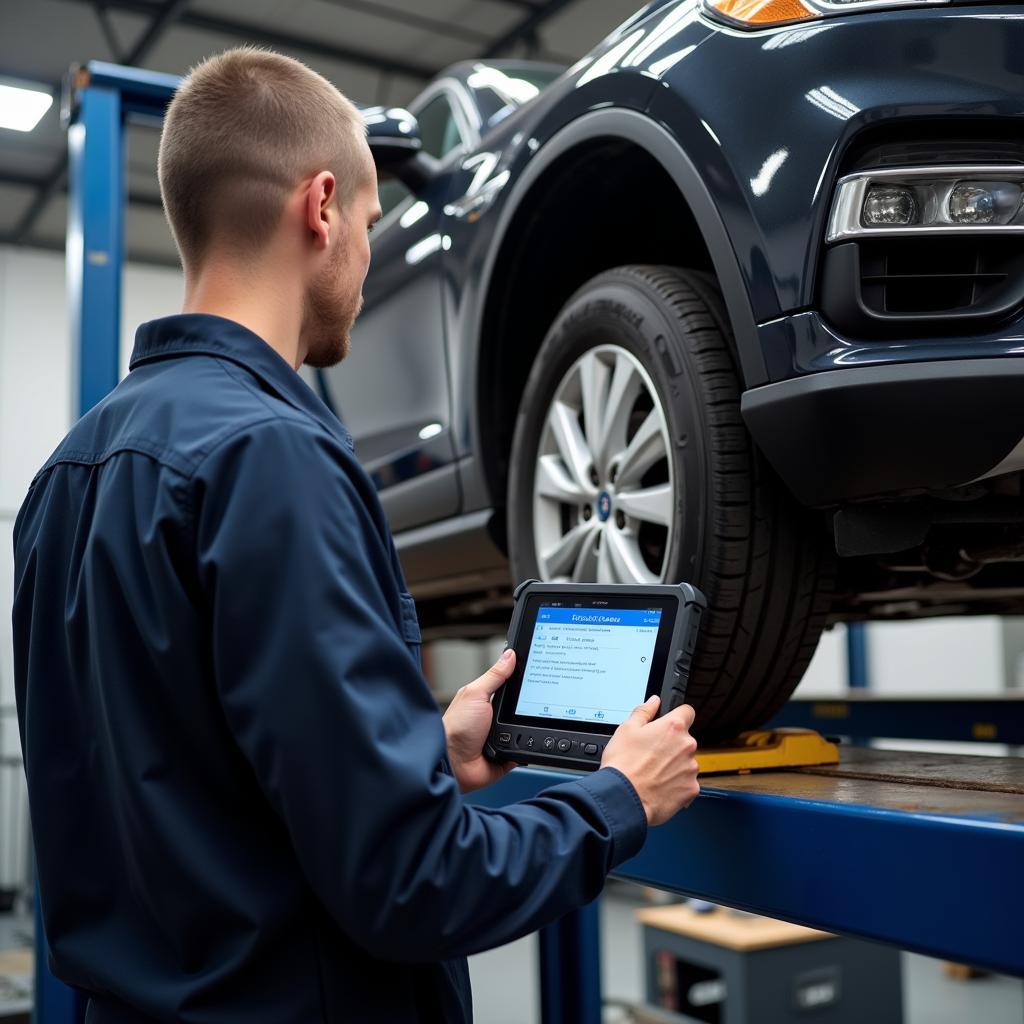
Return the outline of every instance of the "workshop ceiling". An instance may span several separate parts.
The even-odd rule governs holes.
[[[23,133],[0,129],[0,244],[20,244],[63,249],[66,223],[66,139],[59,121],[59,85],[70,64],[97,59],[181,75],[203,57],[245,41],[265,45],[299,58],[325,76],[358,103],[408,104],[431,78],[453,62],[476,57],[524,57],[570,64],[641,6],[644,0],[245,0],[5,0],[0,0],[0,80],[11,78],[52,87],[56,101],[33,132]],[[176,265],[176,256],[159,206],[155,170],[157,128],[132,124],[128,131],[128,189],[131,199],[126,212],[126,244],[129,258]]]

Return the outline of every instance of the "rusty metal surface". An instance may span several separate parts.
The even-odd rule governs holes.
[[[1024,795],[1024,758],[1009,758],[974,755],[958,755],[872,749],[860,747],[841,748],[840,765],[803,769],[811,773],[853,778],[874,779],[913,785],[937,786],[949,789],[1007,793]]]
[[[886,810],[955,817],[978,818],[1024,824],[1024,758],[999,758],[970,755],[929,754],[842,746],[840,765],[707,778],[704,789],[755,793],[836,804],[867,806]]]

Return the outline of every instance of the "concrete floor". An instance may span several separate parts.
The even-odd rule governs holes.
[[[24,949],[32,944],[32,917],[9,914],[0,914],[0,1020],[5,1024],[15,1024],[21,1021],[28,1021],[27,1013],[31,1008],[31,981],[23,974],[7,975],[5,951]]]
[[[946,978],[938,961],[903,953],[904,1024],[1024,1024],[1024,981],[998,976],[960,982]],[[477,1024],[539,1024],[535,937],[530,937],[470,959]],[[639,888],[612,882],[602,900],[602,962],[604,997],[634,1003],[642,1000],[643,984],[640,928],[632,915],[644,904]],[[0,951],[24,946],[30,941],[31,919],[0,914]],[[15,1008],[10,1001],[5,1008],[5,987],[0,983],[0,1021]],[[624,1020],[621,1014],[609,1010],[607,1021]],[[19,998],[17,1009],[22,1010],[26,1004]]]

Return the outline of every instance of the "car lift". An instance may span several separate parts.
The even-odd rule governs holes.
[[[616,870],[615,877],[819,928],[889,942],[902,948],[1024,976],[1024,883],[1024,758],[983,758],[886,751],[844,744],[837,762],[834,746],[806,733],[788,734],[749,733],[740,752],[701,751],[703,772],[735,771],[707,778],[693,807],[651,832],[641,852]],[[76,367],[74,386],[78,414],[82,414],[118,383],[124,189],[124,124],[127,117],[160,119],[180,79],[171,76],[95,62],[68,75],[62,112],[69,127],[70,178],[67,265]],[[895,701],[856,695],[849,698],[790,702],[770,726],[810,726],[855,739],[878,736],[984,740],[1024,746],[1024,699]],[[540,932],[541,999],[543,1024],[596,1024],[600,1019],[601,994],[597,908],[593,903]],[[41,926],[37,930],[36,1022],[69,1024],[82,1019],[81,999],[49,975]],[[518,768],[497,785],[472,795],[476,804],[497,809],[573,776],[545,770]],[[863,675],[864,651],[856,652],[857,676]]]

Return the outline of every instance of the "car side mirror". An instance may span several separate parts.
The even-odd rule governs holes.
[[[422,143],[418,123],[414,115],[402,107],[363,107],[360,112],[367,129],[367,141],[378,171],[391,173],[416,194],[433,178],[437,168],[437,160],[422,151]]]

